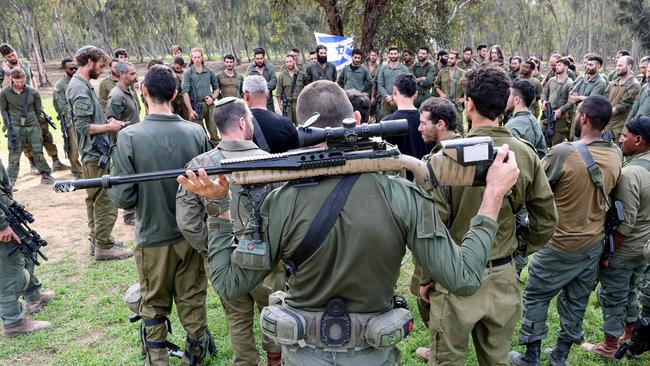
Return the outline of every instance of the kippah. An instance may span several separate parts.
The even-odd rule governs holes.
[[[235,101],[239,99],[235,97],[226,97],[219,100],[215,103],[215,107],[219,107]]]
[[[85,51],[92,48],[96,48],[95,46],[91,45],[86,45],[82,47],[77,51],[77,53]]]

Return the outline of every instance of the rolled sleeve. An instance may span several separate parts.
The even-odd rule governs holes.
[[[640,200],[640,190],[641,188],[637,179],[642,177],[637,177],[634,173],[633,169],[642,169],[644,168],[628,167],[626,170],[626,174],[622,174],[615,189],[614,197],[622,202],[624,210],[624,221],[616,230],[623,236],[627,236],[636,228],[637,214],[639,212]]]

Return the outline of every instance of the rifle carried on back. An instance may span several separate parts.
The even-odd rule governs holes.
[[[64,146],[63,147],[66,159],[67,157],[68,159],[71,151],[71,148],[68,131],[66,126],[64,113],[60,113],[57,117],[60,123]]]
[[[15,242],[11,244],[15,246],[10,252],[9,256],[13,255],[16,251],[20,250],[28,259],[32,261],[34,265],[40,265],[38,259],[39,255],[45,261],[49,260],[41,251],[42,247],[48,244],[37,232],[28,226],[34,222],[33,215],[25,209],[25,207],[15,201],[11,206],[7,206],[0,201],[0,209],[4,214],[11,228],[20,239],[20,243]]]
[[[556,124],[555,112],[554,112],[550,102],[547,102],[546,106],[543,112],[542,119],[546,118],[547,124],[544,133],[547,143],[550,146],[555,130],[555,122]]]
[[[3,131],[5,132],[5,136],[8,138],[8,142],[9,150],[16,150],[18,147],[17,137],[13,129],[10,116],[7,110],[2,110],[3,122]]]

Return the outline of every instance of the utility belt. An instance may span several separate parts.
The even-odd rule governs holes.
[[[261,324],[262,332],[277,343],[287,346],[326,348],[330,351],[336,351],[346,352],[350,349],[358,350],[370,347],[380,349],[393,347],[409,335],[413,327],[413,319],[408,309],[404,307],[397,307],[384,313],[346,313],[344,299],[336,297],[329,301],[324,312],[315,312],[299,310],[286,305],[284,301],[285,292],[277,291],[269,296],[269,305],[261,311]]]
[[[508,256],[488,261],[486,265],[486,268],[492,268],[502,266],[511,263],[513,259],[513,255],[508,255]]]

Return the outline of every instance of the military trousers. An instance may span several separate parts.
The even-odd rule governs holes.
[[[199,103],[201,106],[201,114],[197,116],[199,118],[190,120],[202,126],[207,133],[212,144],[215,146],[218,144],[221,139],[215,122],[213,118],[213,110],[214,104],[210,105],[206,104],[204,100]]]
[[[529,275],[523,295],[524,311],[519,336],[520,343],[527,344],[544,339],[548,332],[547,321],[549,304],[554,297],[559,294],[557,301],[557,308],[560,318],[560,330],[558,338],[570,342],[578,343],[582,342],[584,333],[582,326],[583,318],[590,295],[596,284],[599,262],[603,249],[603,241],[599,240],[581,251],[573,253],[562,253],[546,247],[534,254],[528,268]]]
[[[42,137],[42,144],[46,151],[49,157],[57,157],[58,153],[57,146],[54,144],[53,137],[49,129],[49,126],[46,121],[43,117],[39,117],[38,119]],[[23,144],[23,150],[25,154],[28,158],[32,158],[32,147],[27,144]]]
[[[431,95],[430,91],[426,90],[428,91],[421,92],[423,93],[418,92],[418,95],[414,102],[414,106],[419,109],[419,108],[423,102],[427,100]]]
[[[430,305],[429,326],[432,336],[431,354],[428,365],[464,365],[468,348],[468,341],[471,335],[474,344],[479,365],[508,365],[508,351],[515,328],[521,316],[521,291],[518,284],[514,261],[504,265],[485,269],[481,287],[473,296],[460,296],[451,294],[439,284],[429,294]]]
[[[639,307],[637,299],[638,292],[637,287],[639,284],[646,268],[646,263],[644,258],[632,259],[623,258],[612,254],[609,259],[609,264],[608,268],[600,267],[598,277],[601,285],[598,291],[598,300],[602,310],[604,321],[603,325],[604,333],[618,338],[623,335],[626,323],[635,323],[639,314]]]
[[[9,156],[8,175],[12,182],[15,182],[18,176],[20,166],[21,146],[28,144],[31,148],[31,149],[36,167],[41,173],[47,172],[48,174],[51,170],[44,157],[43,152],[43,140],[41,134],[40,126],[14,126],[13,130],[17,138],[17,148],[13,150],[9,148]]]
[[[25,301],[36,301],[40,296],[41,283],[34,273],[34,264],[24,256],[20,250],[14,252],[10,257],[9,254],[16,246],[12,244],[0,243],[0,317],[4,327],[10,327],[18,324],[25,318],[25,311],[23,306],[19,299],[22,295]]]
[[[96,247],[108,249],[114,245],[115,241],[112,236],[112,232],[116,222],[118,210],[109,199],[106,188],[99,187],[95,188],[87,189],[86,205],[88,221],[88,225],[90,232],[89,236],[91,240],[94,240]],[[108,167],[103,169],[99,168],[97,161],[85,161],[82,168],[84,178],[97,178],[109,173]]]
[[[646,265],[645,269],[641,276],[638,286],[638,302],[642,307],[642,311],[641,315],[644,317],[650,317],[650,265]]]
[[[297,127],[302,121],[298,121],[296,113],[296,106],[297,104],[295,100],[293,100],[288,102],[289,104],[287,108],[287,113],[286,117],[291,120],[293,124]]]
[[[359,366],[363,365],[384,366],[392,366],[399,365],[399,352],[397,348],[376,349],[371,347],[356,351],[352,349],[348,351],[336,352],[332,352],[331,349],[324,349],[307,346],[302,348],[282,346],[282,366],[329,366],[333,365],[342,366]]]
[[[569,140],[570,127],[571,123],[567,117],[568,112],[564,112],[563,116],[559,119],[557,119],[554,126],[554,130],[553,134],[552,139],[546,141],[547,145],[549,148],[557,144],[564,142],[565,140]],[[547,125],[547,120],[543,118],[542,123],[542,132],[546,131]]]

